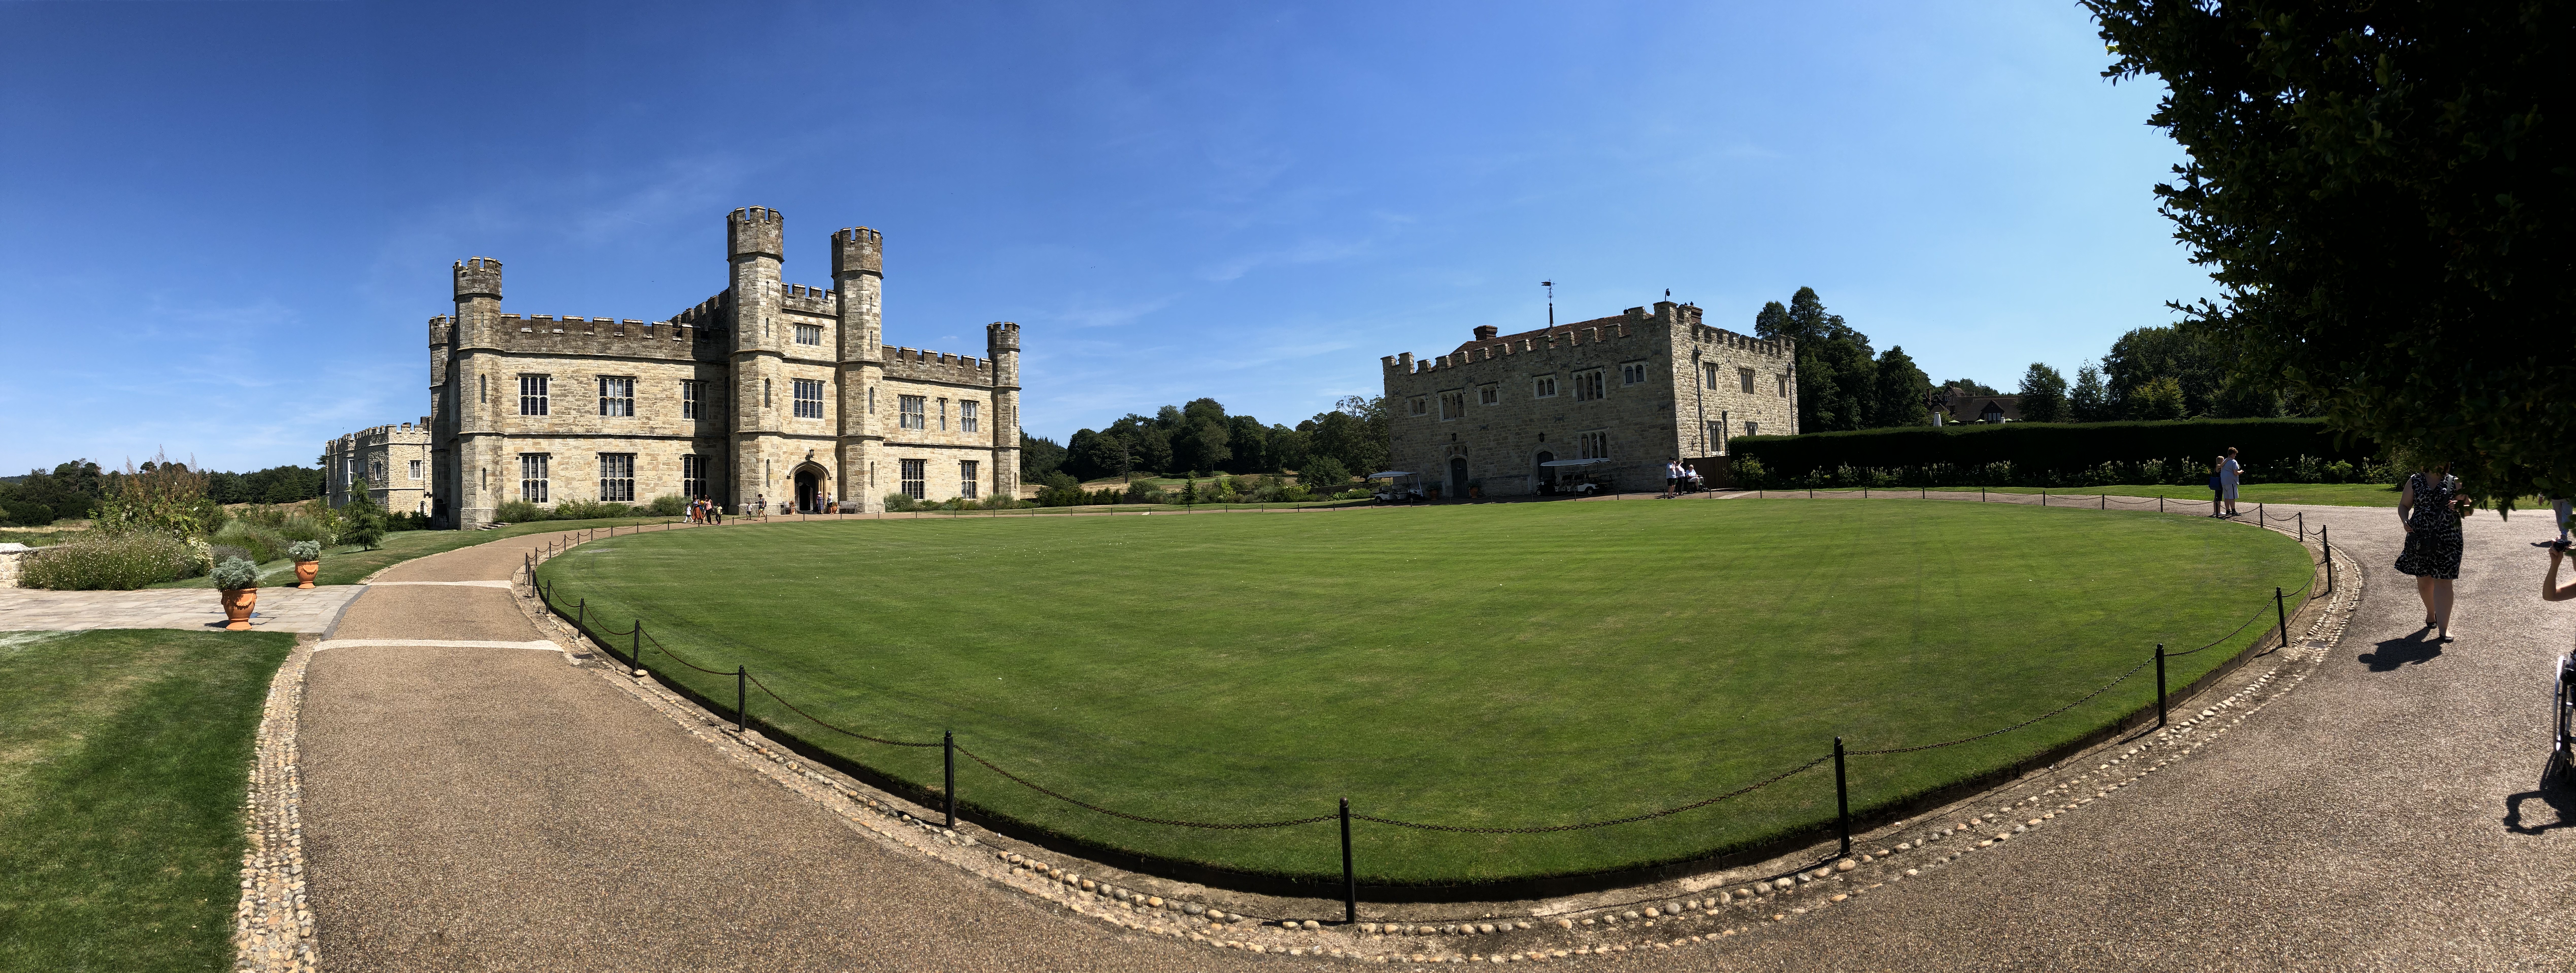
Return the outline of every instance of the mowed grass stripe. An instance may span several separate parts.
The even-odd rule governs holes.
[[[540,572],[612,628],[641,617],[662,642],[709,669],[745,666],[817,717],[872,735],[934,741],[942,729],[1014,772],[1095,803],[1156,817],[1225,823],[1326,814],[1344,794],[1364,813],[1461,826],[1531,826],[1609,819],[1694,801],[1807,762],[1842,735],[1855,750],[1938,742],[2013,724],[2087,694],[2164,643],[2180,649],[2218,638],[2308,579],[2307,555],[2289,538],[2201,518],[1994,505],[1799,500],[1522,504],[1254,517],[886,521],[646,534],[583,546]],[[1693,856],[1828,819],[1831,774],[1812,772],[1752,796],[1646,824],[1533,837],[1456,835],[1364,826],[1356,837],[1362,870],[1379,881],[1465,881],[1583,872]],[[1047,799],[969,765],[960,768],[962,798],[1037,825],[1147,853],[1268,873],[1338,875],[1338,836],[1322,825],[1303,833],[1198,831],[1127,823]],[[1854,799],[1863,807],[1943,784],[2076,737],[2153,699],[2151,673],[2051,722],[1968,746],[1853,762]],[[874,768],[935,787],[939,754],[870,745],[826,732],[755,698],[754,715]],[[732,680],[665,665],[656,669],[729,702]],[[2212,651],[2175,664],[2178,685],[2229,655]]]

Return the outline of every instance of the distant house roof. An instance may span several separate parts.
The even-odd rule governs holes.
[[[1947,411],[1952,422],[2004,422],[2021,421],[2018,395],[1991,396],[1966,395],[1953,397],[1949,402]]]

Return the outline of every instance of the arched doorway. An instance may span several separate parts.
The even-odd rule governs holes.
[[[1551,492],[1554,485],[1554,471],[1544,465],[1557,459],[1551,451],[1541,450],[1534,455],[1532,480],[1534,493]]]
[[[1463,457],[1451,457],[1449,464],[1449,472],[1448,495],[1453,499],[1463,499],[1468,497],[1468,463]]]
[[[826,489],[826,474],[821,468],[810,463],[799,467],[793,475],[797,511],[811,513],[820,511],[828,496]]]

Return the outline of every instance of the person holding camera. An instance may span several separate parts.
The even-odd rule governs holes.
[[[2403,549],[2394,566],[2397,571],[2417,577],[2417,589],[2427,611],[2425,627],[2436,632],[2435,641],[2449,640],[2448,625],[2464,550],[2461,518],[2474,501],[2459,494],[2459,480],[2448,473],[2449,462],[2420,459],[2404,484],[2399,503],[2399,514],[2406,536]]]

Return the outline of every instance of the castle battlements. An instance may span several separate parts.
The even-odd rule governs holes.
[[[1701,308],[1667,301],[1648,307],[1633,307],[1617,315],[1502,336],[1491,325],[1476,328],[1476,337],[1451,353],[1418,360],[1410,353],[1382,357],[1382,368],[1391,373],[1418,374],[1525,355],[1581,350],[1605,343],[1623,341],[1640,336],[1649,327],[1659,325],[1676,328],[1675,339],[1707,347],[1728,349],[1760,356],[1787,358],[1793,353],[1794,341],[1759,339],[1703,324]]]

